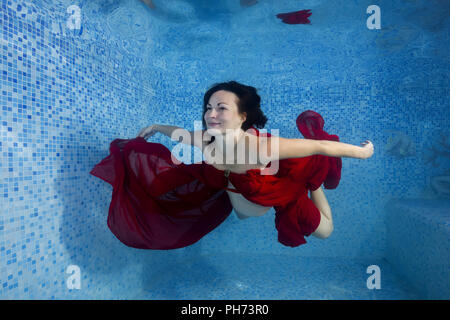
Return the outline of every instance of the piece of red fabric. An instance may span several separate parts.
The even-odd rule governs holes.
[[[283,20],[282,21],[282,22],[288,24],[310,24],[310,20],[308,19],[311,15],[312,14],[310,9],[307,10],[302,10],[293,12],[276,14],[278,15],[275,16]]]
[[[167,250],[185,247],[193,244],[220,225],[229,215],[233,209],[226,190],[229,178],[236,189],[248,200],[263,206],[275,208],[275,225],[278,232],[278,241],[284,245],[294,247],[306,243],[305,237],[316,230],[320,222],[320,213],[308,195],[308,190],[315,190],[323,184],[328,189],[336,188],[340,179],[341,159],[320,155],[279,160],[279,168],[275,175],[262,175],[259,169],[252,169],[243,174],[230,173],[227,178],[222,170],[217,169],[203,161],[195,164],[173,163],[171,153],[163,144],[148,142],[143,138],[132,139],[116,139],[110,143],[110,154],[95,166],[89,173],[112,185],[113,189],[107,222],[108,227],[119,240],[126,245],[134,248]],[[309,110],[302,113],[297,119],[297,126],[306,139],[328,139],[338,141],[338,137],[329,135],[323,131],[324,121],[318,113]],[[260,131],[252,127],[258,136]]]

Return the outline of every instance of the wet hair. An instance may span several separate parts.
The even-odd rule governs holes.
[[[238,98],[237,105],[239,114],[243,113],[247,113],[246,121],[242,124],[241,128],[244,132],[253,126],[260,129],[263,129],[268,119],[263,113],[260,107],[260,103],[261,99],[257,92],[256,88],[239,83],[235,81],[228,81],[230,82],[216,83],[205,93],[204,97],[202,119],[203,129],[206,130],[206,123],[204,117],[207,110],[207,105],[211,97],[216,91],[223,90],[234,93]]]

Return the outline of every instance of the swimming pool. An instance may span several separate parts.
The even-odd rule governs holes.
[[[2,0],[0,9],[1,39],[1,115],[0,164],[1,175],[0,250],[0,299],[315,299],[450,299],[450,197],[449,117],[449,4],[438,1],[378,1],[375,9],[370,1],[290,1],[260,0],[252,6],[241,6],[238,0],[226,0],[211,4],[205,0],[154,1],[154,10],[137,0],[84,1],[48,0],[22,1]],[[108,229],[106,222],[112,187],[88,174],[94,165],[108,154],[109,142],[116,138],[134,138],[143,127],[156,123],[176,125],[193,131],[194,120],[201,120],[203,94],[212,83],[234,80],[256,87],[262,99],[261,106],[268,118],[266,129],[279,129],[280,137],[302,138],[295,125],[296,116],[310,108],[325,118],[325,130],[340,137],[342,142],[358,145],[368,138],[375,146],[374,156],[366,160],[344,158],[339,188],[325,191],[333,213],[335,229],[328,239],[307,238],[307,244],[292,248],[278,243],[273,209],[261,217],[240,220],[232,213],[221,225],[190,247],[172,250],[141,250],[124,246]],[[311,9],[310,23],[286,24],[276,14]],[[148,141],[162,143],[170,149],[177,143],[157,134]]]

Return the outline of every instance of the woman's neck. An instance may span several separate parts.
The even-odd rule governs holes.
[[[225,145],[225,143],[229,143],[233,145],[234,149],[241,138],[245,135],[245,132],[240,128],[238,129],[229,129],[225,130],[225,132],[221,134],[221,137],[214,139],[217,141],[222,140],[223,142],[222,146],[217,145],[220,149],[218,150],[222,150]]]
[[[240,140],[245,136],[245,132],[240,128],[238,129],[232,129],[234,130],[229,129],[227,130],[223,133],[217,136],[216,134],[214,142],[214,147],[215,151],[224,156],[226,156],[225,151],[230,148],[235,151],[234,152],[235,158],[236,156],[237,150],[237,146]]]

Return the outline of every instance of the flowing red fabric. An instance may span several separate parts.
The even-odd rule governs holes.
[[[281,19],[283,23],[290,24],[310,24],[310,20],[308,19],[311,15],[312,14],[310,9],[306,10],[302,10],[293,12],[286,13],[282,13],[275,15],[280,19]]]
[[[275,225],[278,232],[278,241],[284,245],[294,247],[306,243],[305,237],[316,230],[320,222],[320,213],[308,195],[308,190],[316,190],[324,183],[325,188],[330,189],[336,188],[340,180],[341,166],[341,159],[320,155],[279,160],[279,169],[274,175],[262,175],[260,169],[252,169],[243,174],[230,173],[227,178],[222,170],[217,169],[203,161],[195,164],[173,163],[171,152],[163,144],[148,142],[141,137],[130,139],[116,139],[110,143],[110,154],[95,166],[89,173],[112,185],[113,189],[107,222],[108,227],[119,240],[126,245],[134,248],[167,250],[189,246],[195,243],[222,223],[229,215],[233,208],[227,193],[228,179],[246,199],[263,206],[275,207]],[[324,121],[318,113],[309,110],[302,113],[297,119],[297,127],[306,139],[322,139],[340,141],[337,136],[327,134],[323,129]],[[253,127],[254,131],[259,136],[259,131]]]

